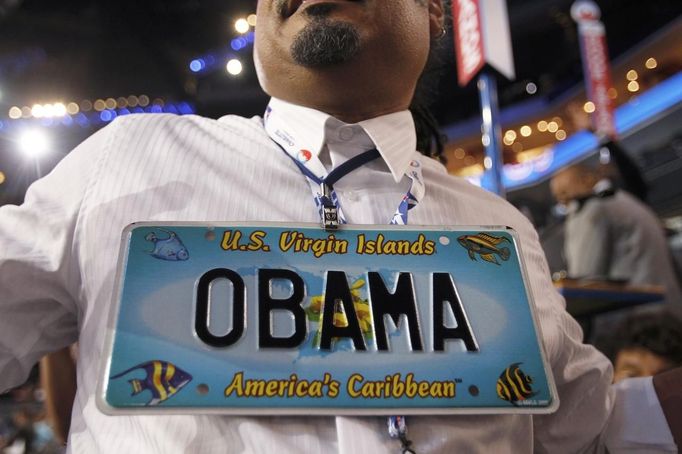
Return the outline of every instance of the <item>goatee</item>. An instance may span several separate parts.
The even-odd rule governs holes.
[[[291,53],[295,62],[303,66],[311,68],[320,68],[342,64],[354,58],[360,52],[361,42],[359,33],[353,25],[342,21],[334,21],[326,17],[335,5],[321,4],[312,6],[306,9],[305,14],[311,19],[309,24],[297,34],[291,47]]]

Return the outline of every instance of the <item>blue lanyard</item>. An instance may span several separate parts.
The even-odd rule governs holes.
[[[342,211],[338,197],[334,189],[333,185],[344,176],[362,166],[380,157],[380,153],[376,148],[360,154],[348,160],[334,169],[326,177],[320,178],[287,151],[281,144],[273,140],[276,145],[293,161],[301,172],[305,176],[319,188],[313,192],[316,205],[324,228],[330,230],[336,229],[339,225],[347,223]],[[410,165],[414,168],[406,174],[412,181],[410,188],[403,197],[397,209],[389,223],[391,225],[407,225],[409,211],[418,205],[419,199],[413,192],[415,182],[423,186],[421,178],[421,164],[414,160]]]
[[[320,186],[320,192],[315,194],[315,202],[318,208],[322,222],[323,227],[327,230],[337,229],[340,224],[347,223],[340,209],[339,200],[333,187],[336,182],[349,173],[358,168],[380,157],[380,153],[377,149],[373,149],[356,156],[348,160],[334,169],[325,178],[319,178],[301,163],[290,155],[280,146],[287,156],[289,156],[305,176]]]

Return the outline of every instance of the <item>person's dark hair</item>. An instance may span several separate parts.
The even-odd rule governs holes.
[[[635,314],[625,319],[617,332],[619,340],[615,353],[622,350],[640,348],[647,350],[666,359],[675,366],[682,366],[682,320],[667,311],[663,311],[650,314]]]
[[[642,174],[641,170],[620,144],[613,140],[609,140],[601,145],[610,152],[611,158],[620,175],[620,186],[625,190],[631,193],[644,202],[646,202],[648,191],[648,185]]]
[[[424,155],[442,160],[447,137],[442,134],[437,120],[429,108],[436,98],[439,80],[444,71],[443,52],[445,45],[449,41],[447,36],[444,36],[432,41],[429,57],[425,69],[420,78],[411,104],[409,108],[414,120],[417,137],[417,150]],[[443,7],[448,11],[449,0],[445,0]],[[418,0],[419,3],[425,4]]]

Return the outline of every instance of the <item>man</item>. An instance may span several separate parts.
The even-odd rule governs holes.
[[[385,417],[276,417],[160,416],[108,417],[95,406],[95,388],[100,369],[121,229],[134,221],[246,221],[321,222],[309,184],[290,157],[316,162],[327,171],[363,151],[377,147],[382,159],[355,170],[334,185],[347,221],[359,224],[387,224],[412,182],[405,176],[412,160],[421,162],[426,193],[408,220],[413,225],[500,224],[513,226],[520,235],[547,352],[563,404],[557,414],[538,417],[513,415],[450,417],[413,416],[408,420],[414,450],[421,453],[470,452],[594,452],[603,441],[617,440],[631,427],[619,421],[627,415],[613,403],[638,401],[626,388],[653,390],[650,383],[635,382],[621,388],[610,389],[611,369],[607,360],[590,347],[580,344],[581,332],[566,312],[548,277],[547,267],[534,231],[522,215],[496,197],[448,175],[442,165],[415,152],[414,124],[407,110],[434,39],[442,35],[444,12],[441,0],[277,0],[258,3],[258,25],[255,54],[261,83],[273,99],[263,120],[228,117],[215,121],[196,117],[144,116],[122,118],[75,149],[50,176],[32,186],[22,207],[4,207],[0,213],[0,295],[0,382],[4,388],[20,382],[29,366],[43,354],[79,339],[78,388],[69,443],[71,452],[256,453],[398,453],[401,446],[387,435]],[[645,446],[674,451],[676,446],[660,413]],[[605,431],[608,421],[615,421],[616,430]]]
[[[665,289],[665,299],[677,313],[682,313],[682,299],[670,252],[660,222],[649,208],[625,191],[613,190],[608,180],[601,179],[596,170],[584,165],[574,165],[557,173],[551,180],[551,189],[558,202],[569,206],[569,213],[565,227],[565,254],[569,276],[579,278],[595,278],[625,281],[631,284],[662,285]]]

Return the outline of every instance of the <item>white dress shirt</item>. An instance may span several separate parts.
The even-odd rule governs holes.
[[[80,145],[61,162],[51,174],[31,186],[24,205],[0,207],[0,391],[21,383],[41,355],[79,340],[78,387],[68,448],[71,453],[292,453],[400,453],[399,444],[387,436],[386,417],[106,416],[95,406],[95,395],[114,281],[121,230],[135,221],[253,221],[320,222],[308,182],[290,159],[268,138],[261,120],[228,116],[216,121],[195,116],[145,115],[121,117]],[[435,160],[422,158],[426,197],[410,214],[410,225],[509,225],[518,232],[545,345],[562,404],[554,415],[530,417],[526,415],[409,417],[409,436],[417,453],[557,453],[600,452],[607,441],[615,452],[673,452],[677,451],[659,406],[651,405],[650,394],[638,401],[638,393],[611,387],[611,365],[598,351],[581,343],[582,332],[565,310],[563,300],[553,287],[536,233],[526,219],[505,201],[447,173]],[[335,185],[348,220],[355,224],[387,224],[410,183],[403,175],[410,160],[416,158],[414,125],[407,111],[347,126],[325,114],[273,100],[273,114],[281,115],[298,141],[332,167],[365,149],[377,146],[383,159],[352,172]],[[628,424],[641,425],[643,419],[655,426],[644,441],[625,439],[620,434],[633,433]],[[650,382],[633,382],[631,387],[653,393]],[[653,410],[643,416],[646,401]]]

